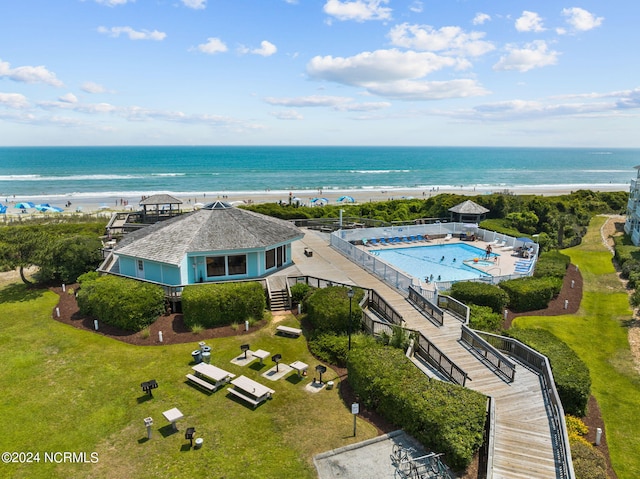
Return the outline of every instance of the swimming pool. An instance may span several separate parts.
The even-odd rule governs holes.
[[[490,276],[492,275],[479,268],[490,268],[494,262],[485,260],[485,250],[468,244],[460,243],[418,246],[398,248],[387,248],[371,251],[371,253],[400,270],[423,281],[427,279],[434,281],[458,281]],[[492,253],[491,258],[497,257],[496,253]],[[478,262],[473,261],[477,258]]]

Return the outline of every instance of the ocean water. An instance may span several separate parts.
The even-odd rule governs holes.
[[[499,191],[536,185],[564,187],[569,190],[607,185],[619,185],[621,190],[627,190],[630,180],[636,176],[634,166],[640,163],[640,149],[413,147],[162,147],[0,147],[0,197],[32,198],[133,197],[163,192],[182,197],[249,192],[300,192],[324,190],[387,190],[415,188],[417,192],[462,186]]]

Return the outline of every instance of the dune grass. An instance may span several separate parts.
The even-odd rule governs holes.
[[[337,389],[312,393],[305,390],[318,363],[308,352],[304,337],[293,339],[274,335],[274,324],[250,335],[206,341],[212,348],[212,363],[237,375],[244,374],[276,390],[273,399],[253,409],[222,390],[208,394],[186,383],[185,374],[191,372],[191,351],[197,348],[197,342],[180,345],[147,347],[133,346],[62,324],[50,319],[58,297],[47,291],[27,290],[21,285],[9,285],[0,291],[0,402],[4,420],[0,451],[40,452],[40,463],[1,465],[1,477],[28,478],[190,478],[202,476],[222,478],[263,478],[282,477],[311,478],[316,476],[312,455],[376,436],[373,426],[358,419],[358,438],[352,438],[353,418],[339,397]],[[261,369],[256,362],[242,368],[229,362],[241,354],[240,345],[244,343],[282,355],[284,363],[301,360],[309,364],[309,377],[299,381],[294,373],[273,383],[259,375],[273,365],[269,359]],[[86,452],[85,454],[98,453],[98,463],[45,463],[44,452]],[[186,417],[178,422],[180,431],[174,434],[161,412],[177,406]],[[187,427],[196,427],[196,436],[205,439],[201,450],[190,450],[183,434]],[[143,393],[139,383],[155,378],[159,385],[151,399]],[[154,419],[151,439],[147,440],[143,419],[149,416]],[[330,368],[322,379],[339,381]],[[286,324],[298,325],[293,315]]]
[[[605,422],[608,445],[613,467],[619,479],[636,479],[640,476],[640,377],[635,370],[628,342],[627,326],[632,316],[627,293],[616,276],[611,260],[611,255],[601,242],[600,228],[606,219],[598,217],[591,222],[587,236],[583,240],[582,245],[562,251],[571,257],[572,262],[580,268],[584,281],[584,293],[580,309],[577,314],[552,317],[520,317],[513,322],[516,327],[546,329],[567,343],[589,367],[592,381],[592,393],[597,399]]]

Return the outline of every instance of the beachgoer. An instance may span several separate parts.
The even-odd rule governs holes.
[[[445,257],[446,256],[442,256],[441,260],[439,261],[444,261]]]

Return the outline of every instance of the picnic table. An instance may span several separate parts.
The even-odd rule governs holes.
[[[176,421],[183,418],[183,414],[179,409],[174,407],[175,408],[173,408],[162,413],[165,418],[171,423],[174,430],[175,431],[177,431]]]
[[[300,361],[296,361],[292,363],[291,362],[290,366],[297,371],[299,377],[303,377],[301,376],[306,372],[308,368],[307,364]]]
[[[205,363],[199,363],[191,368],[196,372],[196,376],[187,373],[187,379],[211,391],[215,391],[220,386],[230,381],[235,375],[213,365]],[[213,383],[208,382],[203,380],[201,377],[207,378],[213,381]]]
[[[270,352],[260,349],[259,350],[252,352],[252,355],[260,359],[260,364],[263,364],[263,360],[269,357],[270,353]]]
[[[253,405],[255,407],[262,402],[270,398],[275,391],[251,379],[242,375],[237,378],[232,380],[231,383],[235,388],[229,388],[228,391]]]

